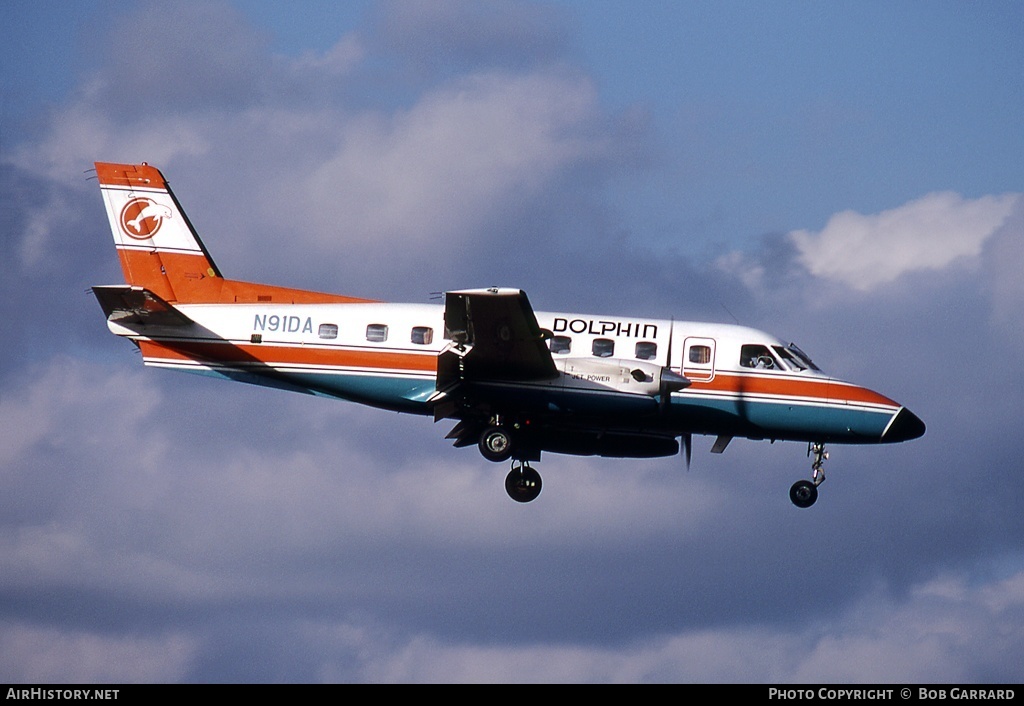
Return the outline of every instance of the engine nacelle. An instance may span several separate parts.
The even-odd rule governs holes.
[[[580,358],[562,358],[554,361],[563,376],[563,384],[568,386],[601,388],[629,393],[663,397],[674,391],[682,390],[692,384],[690,380],[666,367],[640,361],[617,359]]]

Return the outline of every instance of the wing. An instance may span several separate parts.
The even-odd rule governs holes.
[[[476,383],[534,382],[554,379],[559,375],[545,341],[551,334],[541,329],[526,294],[520,289],[487,289],[446,292],[445,311],[446,337],[453,341],[438,357],[437,392],[431,397],[436,420],[451,415]]]
[[[520,382],[546,380],[557,377],[557,370],[544,340],[551,335],[541,329],[525,292],[513,289],[482,289],[450,292],[446,293],[445,314],[446,336],[452,340],[449,362],[458,358],[458,379],[471,382],[500,381]]]

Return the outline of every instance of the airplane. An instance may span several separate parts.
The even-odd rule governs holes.
[[[542,452],[624,458],[649,458],[683,454],[689,467],[693,435],[715,436],[712,453],[722,453],[734,437],[807,442],[812,478],[797,480],[790,489],[790,501],[804,509],[816,503],[829,444],[899,443],[923,436],[926,424],[906,407],[881,394],[827,375],[798,347],[764,332],[737,325],[632,317],[534,311],[524,290],[496,287],[447,291],[442,304],[402,304],[233,280],[223,276],[159,170],[148,164],[95,163],[95,169],[126,284],[92,287],[111,332],[135,343],[146,365],[333,398],[456,422],[447,436],[456,447],[476,446],[488,462],[512,462],[504,484],[510,498],[523,504],[539,497],[543,479],[530,463],[540,461]]]

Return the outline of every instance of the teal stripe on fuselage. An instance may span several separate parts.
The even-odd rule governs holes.
[[[731,399],[709,398],[682,395],[673,398],[672,409],[683,425],[707,434],[722,434],[724,428],[732,428],[734,435],[785,440],[832,441],[847,443],[876,443],[891,420],[894,411],[886,410],[873,410],[834,404],[801,404],[785,401],[767,401],[762,399],[736,398]]]
[[[435,391],[435,381],[433,377],[409,377],[338,373],[334,374],[314,372],[277,372],[272,375],[262,372],[258,374],[228,367],[203,367],[189,365],[148,363],[155,366],[227,380],[320,396],[325,396],[406,413],[429,414],[430,410],[425,402]]]
[[[508,403],[541,408],[555,415],[561,411],[568,422],[575,417],[603,417],[620,429],[649,429],[657,427],[691,433],[785,440],[830,441],[848,443],[877,443],[893,417],[893,410],[871,410],[839,404],[800,404],[786,401],[743,398],[720,398],[681,394],[673,395],[671,407],[662,415],[654,398],[611,392],[598,394],[554,387],[536,388],[504,385],[488,386]],[[360,373],[282,372],[274,376],[224,368],[210,369],[188,366],[159,366],[242,382],[336,398],[400,412],[424,415],[432,413],[426,401],[435,391],[434,377],[371,375]]]

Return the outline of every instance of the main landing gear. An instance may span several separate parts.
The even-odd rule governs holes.
[[[478,444],[481,454],[488,460],[494,462],[501,462],[509,459],[513,452],[513,442],[511,434],[504,426],[495,425],[486,428],[481,434]]]
[[[505,488],[510,498],[521,503],[527,503],[536,499],[541,492],[542,482],[540,474],[530,466],[528,461],[522,460],[523,450],[516,454],[516,443],[512,433],[508,427],[498,423],[484,429],[479,438],[478,447],[482,455],[488,460],[494,462],[501,462],[517,456],[512,463],[512,467],[505,480]]]
[[[790,499],[797,507],[807,508],[813,505],[817,499],[818,493],[817,486],[824,482],[825,476],[823,469],[823,463],[829,457],[823,443],[811,443],[808,447],[808,455],[813,455],[814,460],[812,464],[812,481],[802,479],[793,484],[790,490]]]

